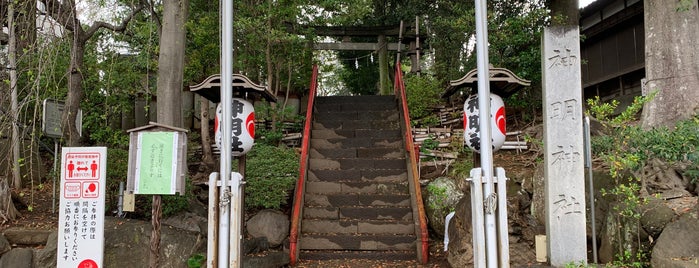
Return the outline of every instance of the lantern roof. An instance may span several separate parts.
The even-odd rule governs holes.
[[[154,122],[150,122],[146,125],[139,127],[127,130],[127,133],[133,132],[150,131],[154,131],[163,130],[179,132],[187,133],[188,131],[187,129],[179,128],[167,125]]]
[[[232,82],[233,94],[234,97],[244,97],[246,93],[259,94],[269,102],[276,102],[276,96],[269,91],[266,86],[259,85],[253,82],[247,77],[241,74],[233,74]],[[189,86],[189,91],[196,93],[209,100],[215,103],[220,102],[221,79],[220,74],[215,74],[208,77],[200,83],[195,85]]]
[[[515,93],[526,86],[530,86],[531,82],[530,80],[526,80],[519,77],[507,68],[496,68],[491,65],[489,69],[489,74],[490,88],[491,92],[504,98],[505,98]],[[449,85],[440,97],[444,98],[448,98],[455,93],[465,87],[471,88],[471,91],[476,91],[478,86],[477,69],[473,69],[461,78],[450,81]]]

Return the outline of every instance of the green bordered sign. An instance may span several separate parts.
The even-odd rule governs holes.
[[[183,194],[186,162],[186,135],[184,130],[167,126],[157,124],[152,122],[147,126],[131,130],[130,138],[129,159],[129,176],[127,184],[127,191],[134,194],[159,195],[172,195],[176,193]]]

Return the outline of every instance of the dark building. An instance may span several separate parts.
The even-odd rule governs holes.
[[[583,95],[585,99],[599,96],[603,100],[616,99],[622,102],[620,106],[624,107],[632,101],[634,96],[642,95],[642,80],[645,76],[645,45],[643,0],[597,0],[581,10],[580,19],[581,40],[582,76]]]

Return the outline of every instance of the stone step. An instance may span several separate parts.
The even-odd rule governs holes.
[[[374,138],[370,136],[358,138],[334,139],[321,139],[311,138],[311,142],[310,147],[314,149],[340,149],[344,148],[348,149],[353,148],[364,148],[381,147],[398,148],[402,148],[403,144],[402,137],[400,136],[389,138]]]
[[[303,250],[310,250],[314,249],[327,250],[329,249],[334,250],[410,250],[415,248],[416,237],[412,235],[357,235],[335,234],[302,234],[299,241],[300,245],[299,248]]]
[[[334,104],[330,103],[317,103],[315,106],[315,111],[320,112],[332,112],[355,111],[381,111],[396,110],[397,104],[394,100],[389,102],[360,103],[338,103]]]
[[[320,181],[333,182],[363,182],[386,183],[388,182],[395,183],[407,182],[407,172],[405,168],[401,169],[386,169],[364,170],[357,169],[345,170],[323,169],[325,170],[308,170],[308,182]]]
[[[345,260],[349,263],[352,263],[352,260],[391,260],[396,261],[415,260],[417,256],[415,250],[398,251],[394,250],[388,251],[360,251],[338,250],[300,250],[299,259],[304,260]],[[375,267],[381,267],[380,265]]]
[[[381,111],[345,111],[323,112],[315,112],[312,119],[316,122],[325,123],[327,122],[338,121],[356,120],[363,121],[393,121],[397,122],[400,118],[399,113],[396,109]]]
[[[333,194],[337,193],[350,194],[404,194],[409,192],[408,184],[407,181],[401,182],[388,182],[384,183],[368,182],[333,182],[311,181],[307,181],[305,190],[306,194]]]
[[[405,153],[402,148],[382,147],[375,147],[371,148],[357,148],[323,149],[317,149],[311,148],[309,152],[310,158],[321,159],[355,158],[389,159],[405,159]]]
[[[349,219],[382,220],[403,220],[405,221],[412,220],[412,210],[410,207],[360,206],[347,207],[311,206],[304,206],[303,213],[303,219],[324,219],[328,220]]]
[[[326,233],[349,234],[415,234],[415,228],[412,221],[397,221],[375,220],[334,220],[312,219],[304,219],[301,225],[302,229],[302,233]]]
[[[9,244],[24,245],[44,245],[47,243],[48,237],[52,231],[51,230],[29,229],[22,228],[16,227],[10,227],[1,232],[6,239]]]
[[[313,125],[313,129],[321,130],[322,129],[331,129],[335,130],[346,129],[352,130],[357,129],[375,129],[379,130],[390,129],[400,129],[400,126],[398,120],[386,120],[383,119],[379,120],[314,120]]]
[[[401,136],[401,132],[399,129],[389,130],[366,129],[346,130],[339,130],[326,129],[322,130],[312,130],[311,135],[313,139],[320,139],[337,140],[357,138],[389,139],[400,138]]]
[[[331,194],[306,194],[304,204],[307,206],[326,206],[330,207],[353,206],[383,206],[404,207],[411,206],[410,197],[407,192],[401,195],[394,194],[390,195],[382,194],[345,194],[341,193]]]
[[[327,96],[317,97],[315,104],[318,105],[351,104],[372,103],[396,103],[394,95],[363,95],[361,96]]]
[[[384,169],[406,169],[406,164],[405,159],[383,159],[361,158],[351,158],[329,159],[321,159],[311,158],[309,161],[309,168],[312,170],[338,170],[336,169],[346,170],[361,169],[361,170]]]

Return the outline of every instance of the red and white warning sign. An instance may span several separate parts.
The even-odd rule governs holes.
[[[101,268],[103,260],[105,200],[106,170],[107,147],[64,147],[62,151],[61,168],[61,187],[58,234],[57,267]]]

